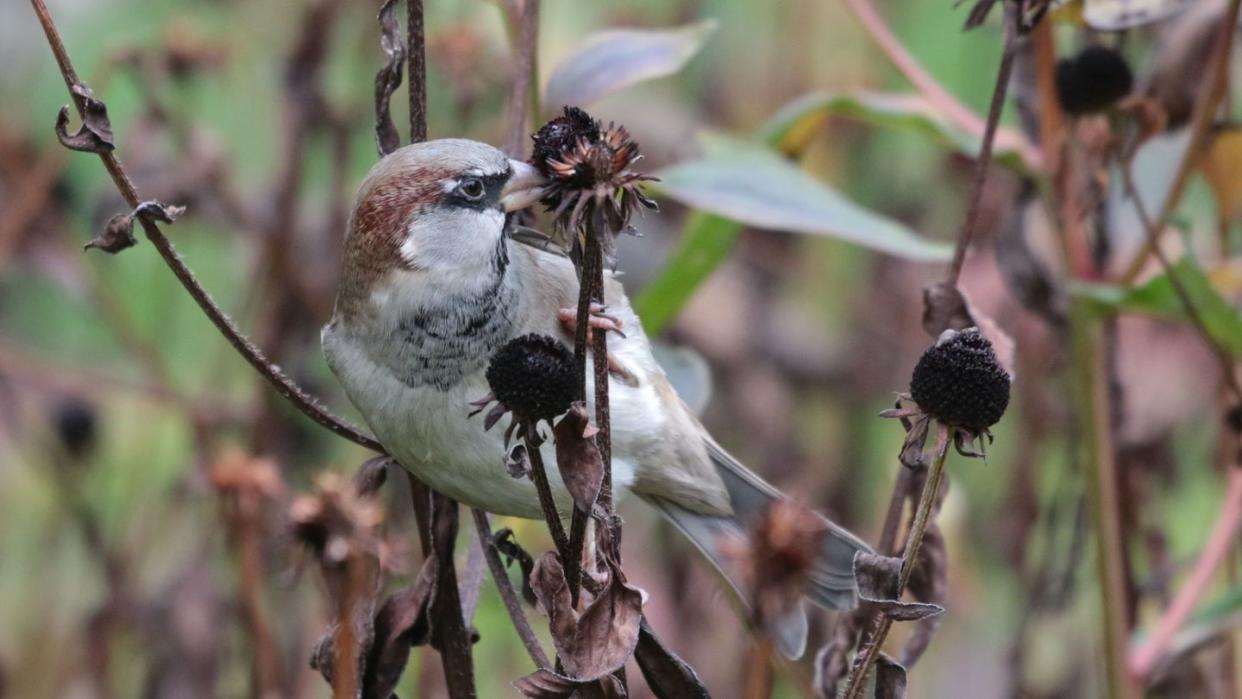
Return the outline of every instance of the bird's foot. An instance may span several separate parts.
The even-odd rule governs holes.
[[[621,330],[622,322],[618,317],[606,314],[607,307],[602,304],[591,303],[587,324],[589,333],[595,330],[600,330],[606,332],[614,332],[624,338],[626,334]],[[576,308],[563,308],[558,311],[558,318],[566,332],[571,336],[575,335],[578,323],[578,313]]]

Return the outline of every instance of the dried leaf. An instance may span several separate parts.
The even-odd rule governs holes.
[[[387,467],[396,462],[389,456],[385,455],[370,458],[360,466],[353,479],[355,491],[359,497],[365,498],[375,496],[387,480]]]
[[[535,563],[531,580],[531,587],[540,606],[549,620],[549,627],[557,654],[563,658],[567,652],[572,652],[576,620],[572,605],[571,596],[561,563],[556,553],[549,551],[541,555]]]
[[[1209,146],[1204,153],[1200,164],[1203,174],[1215,195],[1219,220],[1230,221],[1242,211],[1242,127],[1230,127],[1216,131]]]
[[[92,91],[85,85],[78,83],[71,87],[72,93],[78,97],[84,113],[81,127],[72,134],[68,134],[69,106],[63,106],[58,113],[55,128],[55,132],[62,145],[72,150],[101,154],[111,152],[115,147],[113,132],[107,113],[106,105],[94,97]]]
[[[374,618],[374,641],[369,653],[363,678],[363,699],[388,699],[392,694],[407,664],[411,648],[426,641],[429,631],[426,612],[437,575],[437,558],[428,558],[418,576],[409,586],[389,596],[380,607]]]
[[[639,82],[669,75],[678,71],[699,51],[705,41],[715,30],[716,22],[710,20],[672,29],[615,29],[598,32],[589,36],[558,63],[549,77],[542,104],[556,110],[565,105],[586,105],[607,95]]]
[[[644,678],[652,692],[659,699],[709,699],[710,694],[692,667],[664,646],[656,636],[644,616],[640,621],[639,637],[634,655]]]
[[[531,586],[531,580],[533,573],[534,561],[530,554],[517,542],[513,531],[507,527],[497,531],[493,537],[493,542],[499,552],[506,557],[506,566],[511,565],[515,560],[519,565],[522,577],[522,594],[527,603],[532,605],[536,604],[536,597]]]
[[[505,463],[507,472],[511,477],[519,479],[525,478],[531,471],[531,467],[526,447],[524,443],[517,443],[507,452]]]
[[[186,207],[166,205],[154,200],[141,202],[132,212],[125,214],[116,214],[108,220],[104,232],[86,243],[84,249],[97,249],[114,254],[135,245],[137,241],[133,233],[134,218],[141,216],[156,221],[171,223],[184,213]]]
[[[376,74],[375,83],[376,138],[379,155],[383,157],[400,147],[400,136],[391,114],[390,106],[391,96],[401,86],[405,56],[405,49],[397,19],[397,0],[385,0],[378,15],[378,19],[381,29],[381,48],[387,56],[387,61]]]
[[[903,602],[898,589],[899,576],[902,562],[900,558],[884,556],[863,551],[855,553],[854,566],[860,601],[896,621],[914,621],[943,613],[943,607],[935,604]]]
[[[886,654],[882,653],[877,658],[873,669],[875,686],[873,696],[877,699],[904,699],[906,694],[907,678],[906,668],[896,662]]]
[[[926,332],[932,337],[939,337],[945,329],[963,330],[974,326],[992,345],[998,361],[1010,376],[1014,377],[1015,344],[1012,338],[1000,328],[993,319],[979,311],[966,294],[959,289],[941,282],[936,282],[924,288],[924,302],[923,325]]]
[[[591,513],[603,482],[604,466],[594,435],[595,430],[591,427],[584,402],[574,402],[566,415],[555,425],[554,430],[557,463],[562,479],[578,510],[584,513]]]
[[[576,696],[582,699],[602,699],[623,698],[628,695],[615,677],[610,676],[591,682],[576,680],[547,669],[540,669],[529,675],[514,681],[513,686],[524,696],[534,699],[565,699],[572,696]]]
[[[596,679],[605,677],[625,664],[637,646],[642,615],[642,592],[637,588],[627,585],[619,568],[613,568],[610,583],[587,607],[577,622],[571,647],[559,650],[566,669],[572,676],[582,679]]]

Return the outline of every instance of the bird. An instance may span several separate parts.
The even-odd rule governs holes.
[[[428,486],[471,507],[502,515],[539,519],[543,515],[533,483],[507,474],[505,440],[500,430],[486,431],[469,416],[473,403],[490,393],[485,374],[491,356],[509,340],[535,332],[572,344],[579,280],[568,257],[515,239],[513,214],[538,202],[544,178],[532,165],[509,157],[491,145],[467,139],[439,139],[408,145],[386,155],[372,167],[358,188],[343,245],[341,272],[332,317],[322,330],[321,343],[328,364],[350,400],[391,456]],[[771,503],[786,497],[723,450],[678,395],[653,356],[652,347],[616,273],[607,272],[604,293],[609,321],[598,317],[587,321],[625,330],[609,343],[612,452],[612,484],[617,493],[628,491],[649,504],[707,557],[742,601],[745,587],[724,548],[725,536],[747,536],[748,526]],[[871,550],[859,537],[824,518],[825,535],[809,576],[806,597],[821,608],[849,609],[858,602],[852,566],[856,552]],[[808,621],[800,603],[794,611],[765,624],[782,654],[795,659],[805,650]],[[573,504],[555,469],[548,469],[555,501],[564,514]],[[545,463],[554,463],[555,453],[546,443]]]

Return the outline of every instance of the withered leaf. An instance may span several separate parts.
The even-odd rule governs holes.
[[[522,578],[522,596],[528,604],[535,605],[537,600],[531,587],[531,578],[533,573],[534,561],[532,557],[517,541],[512,530],[507,527],[497,531],[493,537],[493,542],[497,549],[506,558],[505,565],[509,566],[516,561],[519,565]]]
[[[982,313],[960,289],[941,282],[936,282],[924,288],[924,304],[923,327],[932,338],[939,337],[946,329],[963,330],[974,327],[991,342],[999,363],[1013,377],[1014,373],[1015,342],[991,317]]]
[[[855,578],[861,603],[869,605],[881,613],[896,621],[914,621],[943,613],[943,607],[935,604],[902,601],[898,586],[902,559],[860,551],[855,554],[854,561]]]
[[[570,593],[561,562],[555,552],[550,551],[543,553],[535,563],[531,580],[531,586],[539,605],[548,617],[551,635],[558,654],[563,658],[567,651],[572,652],[576,622]],[[566,669],[570,670],[567,662]]]
[[[111,254],[115,254],[137,244],[137,240],[133,234],[133,218],[128,214],[116,214],[110,217],[105,227],[103,233],[93,238],[84,245],[84,250],[97,249]]]
[[[572,642],[567,648],[557,647],[568,673],[578,679],[596,679],[606,676],[624,665],[637,646],[642,615],[642,592],[626,583],[619,569],[613,568],[609,584],[586,608],[577,623]]]
[[[875,684],[874,699],[904,699],[906,695],[906,687],[907,683],[906,668],[882,652],[877,658],[873,671]]]
[[[640,621],[639,637],[634,655],[644,678],[657,699],[709,699],[710,695],[693,668],[664,646],[655,635],[644,616]]]
[[[389,699],[407,664],[411,647],[425,641],[429,631],[427,620],[427,604],[432,594],[437,574],[437,558],[428,558],[416,579],[407,587],[389,596],[379,608],[374,621],[374,642],[368,654],[363,683],[363,699]]]
[[[596,443],[595,434],[598,430],[590,425],[585,405],[582,401],[574,403],[568,412],[554,428],[557,463],[563,482],[574,500],[575,507],[584,513],[590,513],[599,493],[603,481],[604,469],[601,455]]]
[[[534,699],[564,699],[575,695],[584,699],[622,699],[628,695],[615,677],[610,676],[591,682],[576,680],[547,669],[539,669],[531,674],[514,681],[513,686],[524,696]]]
[[[86,243],[84,249],[98,249],[113,254],[133,246],[137,241],[133,234],[134,218],[141,217],[165,223],[172,223],[185,212],[185,206],[166,205],[153,199],[141,203],[129,214],[116,214],[108,220],[104,232]]]
[[[58,114],[55,126],[55,132],[62,145],[72,150],[101,154],[111,152],[115,147],[113,132],[107,114],[106,104],[94,97],[92,91],[85,85],[79,83],[72,85],[71,90],[83,108],[82,126],[72,134],[68,133],[69,107],[63,105]]]
[[[396,462],[389,456],[375,456],[363,463],[355,474],[353,480],[355,491],[359,497],[371,497],[377,494],[380,488],[385,484],[387,477],[387,465]]]
[[[519,479],[524,478],[530,473],[531,467],[526,447],[524,443],[520,443],[515,445],[507,452],[505,463],[507,472],[511,477]]]
[[[385,0],[378,15],[378,19],[381,29],[381,48],[388,57],[386,62],[376,74],[375,83],[376,138],[379,155],[383,157],[400,147],[400,136],[392,117],[390,107],[391,96],[401,84],[405,57],[405,48],[401,36],[396,14],[397,0]]]

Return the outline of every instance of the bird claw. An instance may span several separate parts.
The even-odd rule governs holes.
[[[627,337],[621,329],[623,324],[620,318],[604,313],[608,309],[604,304],[591,303],[588,321],[588,331],[597,329],[606,332],[614,332],[623,338]],[[578,320],[578,313],[576,308],[563,308],[558,311],[558,318],[569,335],[573,336],[576,332]]]

